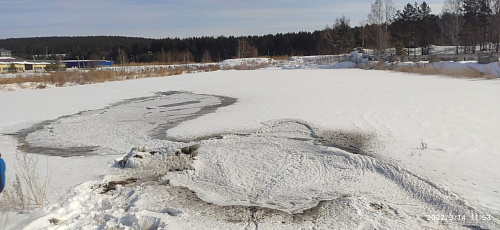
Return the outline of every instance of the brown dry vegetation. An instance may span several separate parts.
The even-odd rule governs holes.
[[[456,78],[479,79],[496,79],[497,77],[492,73],[488,71],[482,72],[476,69],[471,67],[461,68],[450,68],[436,67],[428,65],[424,65],[426,66],[422,66],[404,67],[402,66],[394,67],[393,70],[400,72],[420,74],[423,75],[437,75]]]
[[[413,66],[389,66],[382,62],[378,62],[373,64],[373,69],[382,70],[391,70],[400,72],[417,74],[426,75],[437,75],[455,78],[472,79],[487,79],[489,80],[498,78],[498,76],[491,72],[487,70],[483,72],[469,66],[465,68],[446,68],[443,66],[419,65]],[[366,66],[360,64],[359,68],[366,68]]]
[[[387,68],[385,62],[374,62],[373,65],[373,69],[382,70],[386,70]]]
[[[179,65],[192,64],[195,62],[187,62],[189,63],[183,62],[129,62],[127,63],[115,64],[113,65],[118,67],[123,66],[157,66],[174,65]]]
[[[280,56],[259,56],[259,58],[270,58],[274,60],[285,60],[291,57],[287,55],[282,55]]]
[[[179,75],[183,73],[200,72],[207,72],[219,70],[219,65],[208,65],[206,66],[182,66],[171,68],[163,67],[140,69],[129,71],[117,69],[94,69],[82,71],[62,71],[48,72],[42,75],[37,75],[26,77],[0,78],[0,85],[5,84],[37,83],[37,88],[44,88],[45,85],[53,85],[60,87],[69,84],[77,84],[81,85],[99,83],[111,81],[119,81],[133,79],[170,76],[175,75]]]

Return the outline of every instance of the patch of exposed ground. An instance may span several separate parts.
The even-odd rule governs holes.
[[[341,130],[322,130],[318,135],[318,142],[326,146],[338,148],[355,154],[368,155],[372,155],[374,152],[373,148],[376,143],[376,135],[374,134],[357,131]]]

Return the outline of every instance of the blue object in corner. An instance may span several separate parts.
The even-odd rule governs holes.
[[[0,159],[0,193],[2,192],[5,186],[6,181],[5,180],[5,176],[6,166],[4,161],[1,157]]]

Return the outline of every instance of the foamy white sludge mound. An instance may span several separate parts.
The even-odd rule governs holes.
[[[200,155],[195,158],[183,154],[176,156],[168,147],[157,149],[135,148],[124,158],[129,161],[119,175],[106,177],[101,181],[88,182],[76,187],[65,203],[49,208],[49,214],[30,224],[35,228],[52,228],[71,229],[89,226],[93,228],[148,229],[292,229],[300,228],[323,229],[401,229],[429,228],[436,229],[466,229],[470,227],[495,228],[500,226],[495,219],[488,221],[431,221],[426,214],[441,213],[445,215],[488,215],[483,212],[467,205],[453,194],[399,167],[368,156],[352,154],[335,148],[322,146],[316,141],[320,132],[307,122],[296,120],[278,120],[265,123],[265,128],[256,131],[227,135],[213,139],[201,141]],[[131,181],[129,183],[104,192],[105,185],[111,181]],[[49,223],[50,219],[61,220],[57,226]]]
[[[169,177],[173,185],[185,186],[195,191],[200,198],[208,202],[224,206],[231,205],[257,206],[280,210],[290,213],[301,213],[316,206],[321,201],[339,199],[343,197],[361,197],[366,202],[361,209],[369,209],[370,205],[379,204],[384,208],[382,219],[375,222],[373,228],[390,227],[382,223],[400,224],[404,223],[419,226],[427,226],[425,213],[441,213],[445,215],[480,215],[485,214],[466,205],[464,201],[442,188],[398,166],[367,156],[349,153],[336,148],[322,146],[317,143],[318,130],[306,122],[293,120],[282,120],[268,123],[265,128],[254,133],[244,134],[228,135],[221,139],[209,140],[203,143],[203,148],[193,171],[185,171]],[[473,220],[465,223],[471,224]]]

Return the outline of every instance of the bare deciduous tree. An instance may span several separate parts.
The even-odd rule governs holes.
[[[179,61],[182,61],[182,63],[187,64],[191,62],[194,62],[194,57],[192,53],[188,50],[186,50],[184,51],[179,53]]]
[[[462,13],[462,0],[445,0],[443,8],[440,22],[440,26],[444,35],[449,38],[456,47],[456,54],[460,53],[459,52],[460,38],[460,33],[465,23]]]
[[[205,63],[211,62],[213,61],[210,53],[208,50],[205,50],[203,53],[203,55],[201,61]]]
[[[455,53],[457,54],[459,53],[460,39],[460,32],[463,25],[463,20],[459,19],[456,15],[448,13],[443,12],[441,16],[441,20],[439,21],[439,25],[441,29],[442,33],[445,38],[449,39],[456,48]]]
[[[386,49],[389,48],[390,35],[388,29],[388,27],[391,21],[392,17],[395,13],[395,9],[394,4],[391,0],[376,0],[371,6],[371,10],[368,16],[368,20],[371,24],[376,25],[376,31],[373,31],[374,35],[375,42],[377,49],[380,53],[385,54]]]
[[[237,54],[238,58],[245,58],[256,57],[258,56],[258,52],[257,48],[249,43],[246,39],[242,38],[241,37],[238,41]]]
[[[121,47],[117,49],[117,62],[120,64],[124,64],[128,63],[128,56],[126,52],[123,48],[122,49]]]
[[[167,57],[167,53],[165,52],[163,48],[161,48],[161,51],[157,54],[156,55],[156,60],[162,63],[168,63]]]
[[[492,42],[493,40],[496,44],[496,52],[499,52],[500,40],[500,0],[493,0],[492,5],[493,15],[491,24],[492,26]]]

